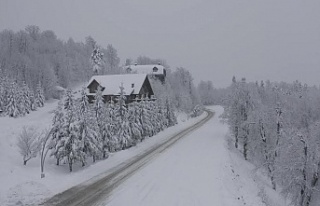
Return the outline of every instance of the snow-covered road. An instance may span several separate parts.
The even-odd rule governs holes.
[[[262,200],[258,195],[259,189],[257,185],[252,178],[250,165],[244,161],[236,154],[229,151],[225,137],[228,131],[227,125],[221,124],[219,117],[224,110],[220,107],[214,107],[216,114],[210,121],[200,128],[179,141],[179,142],[163,152],[152,162],[146,165],[138,172],[132,176],[115,189],[107,200],[105,204],[109,206],[159,206],[186,206],[193,205],[238,206],[240,205],[253,206],[265,205]]]

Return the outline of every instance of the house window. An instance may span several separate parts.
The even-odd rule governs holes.
[[[155,66],[153,69],[153,72],[157,72],[158,70],[157,66],[156,68]]]

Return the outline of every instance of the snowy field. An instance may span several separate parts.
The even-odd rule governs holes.
[[[92,178],[94,179],[99,178],[100,174],[113,168],[132,157],[137,155],[148,149],[149,147],[160,143],[187,127],[192,125],[196,122],[205,117],[204,114],[197,118],[188,120],[187,115],[179,114],[179,124],[173,127],[169,128],[155,136],[147,139],[143,142],[134,147],[127,150],[111,154],[107,160],[101,161],[83,168],[79,165],[75,165],[74,172],[70,173],[67,165],[56,166],[54,159],[47,158],[45,169],[46,177],[40,180],[40,161],[39,157],[30,160],[25,167],[23,164],[22,157],[19,153],[18,147],[16,146],[17,136],[21,131],[24,126],[35,126],[40,131],[46,128],[50,127],[53,115],[52,111],[57,107],[57,101],[48,102],[44,108],[40,108],[36,111],[24,117],[18,118],[14,118],[4,117],[0,118],[0,161],[1,165],[0,170],[0,205],[36,205],[45,199],[65,190],[80,183],[84,182]]]
[[[283,199],[275,192],[271,189],[269,184],[261,174],[256,172],[251,164],[243,160],[241,156],[237,152],[228,150],[228,142],[225,140],[228,133],[228,127],[220,122],[219,116],[224,110],[220,107],[211,107],[216,113],[215,117],[202,127],[181,140],[158,156],[154,161],[147,165],[117,188],[106,202],[105,204],[109,206],[123,206],[127,205],[134,206],[164,206],[203,206],[209,205],[224,206],[238,206],[242,205],[251,206],[282,206],[286,205]]]

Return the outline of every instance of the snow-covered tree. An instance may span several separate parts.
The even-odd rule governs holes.
[[[320,105],[319,92],[319,88],[315,87],[309,87],[296,81],[291,84],[285,83],[272,83],[269,81],[258,83],[247,83],[244,81],[238,82],[233,77],[233,82],[228,91],[230,92],[225,111],[233,136],[237,137],[235,146],[243,146],[238,148],[244,153],[244,157],[267,171],[274,189],[281,189],[284,194],[286,194],[295,206],[306,206],[311,204],[319,187],[320,156],[319,151],[320,146],[319,135],[320,109],[316,105]]]
[[[120,92],[117,101],[115,112],[117,124],[116,131],[118,131],[114,134],[116,135],[118,140],[120,149],[124,150],[125,149],[131,146],[132,146],[132,140],[130,134],[131,134],[129,121],[128,116],[128,111],[126,105],[126,99],[123,84],[121,84],[119,88],[120,88]]]
[[[6,106],[6,111],[8,116],[9,115],[11,117],[17,117],[19,115],[18,104],[18,96],[16,84],[13,82],[12,82],[8,93],[7,94],[7,102],[8,102]]]
[[[144,137],[149,136],[149,137],[152,136],[153,132],[153,126],[151,120],[152,122],[152,114],[150,110],[148,109],[148,105],[146,97],[145,99],[144,97],[140,103],[140,112],[139,110],[140,116],[140,120],[142,127],[143,131],[143,135]]]
[[[166,111],[164,112],[166,112],[165,116],[166,114],[166,118],[168,121],[168,126],[175,126],[173,125],[177,124],[177,119],[174,113],[173,107],[172,104],[171,104],[169,99],[166,99],[166,101],[165,105]]]
[[[6,101],[6,81],[4,76],[2,76],[1,68],[0,70],[0,108],[1,112],[5,111]]]
[[[30,100],[30,107],[31,111],[35,111],[37,109],[37,105],[36,100],[34,94],[33,90],[32,92],[31,90],[29,95],[31,96],[29,96]]]
[[[30,95],[30,91],[28,87],[25,82],[24,82],[22,86],[22,90],[20,95],[19,108],[20,112],[22,115],[27,114],[31,111],[31,104]]]
[[[23,127],[22,132],[19,134],[18,139],[17,146],[19,147],[20,153],[23,157],[23,164],[26,165],[29,160],[36,157],[40,149],[40,143],[38,135],[35,129],[36,128],[28,127]]]
[[[93,162],[95,162],[97,155],[98,157],[102,147],[101,144],[102,144],[99,140],[98,134],[94,130],[90,124],[90,120],[89,111],[90,113],[88,98],[86,94],[86,88],[83,88],[81,92],[81,99],[79,107],[79,127],[80,139],[83,143],[84,147],[83,152],[93,157]],[[83,165],[86,164],[84,160]]]
[[[73,110],[75,105],[74,104],[74,97],[72,93],[72,90],[70,89],[68,89],[65,96],[64,105],[64,109],[67,110]]]
[[[139,104],[138,102],[134,102],[130,104],[128,110],[128,118],[131,134],[132,139],[135,145],[138,141],[142,141],[142,139],[143,129],[140,120],[140,111]]]
[[[37,84],[36,93],[36,103],[37,107],[43,107],[44,105],[45,100],[44,93],[41,83],[40,82]]]
[[[91,60],[90,58],[92,66],[92,67],[94,74],[99,74],[101,71],[103,62],[103,58],[104,54],[103,53],[100,49],[99,46],[95,45],[95,47],[91,55]]]
[[[117,123],[116,111],[116,107],[113,101],[112,99],[107,105],[106,110],[105,122],[104,129],[104,133],[106,136],[105,140],[103,142],[105,148],[110,152],[115,152],[119,147],[119,142],[116,135]]]
[[[65,129],[65,116],[62,104],[62,102],[59,102],[57,109],[54,112],[54,116],[52,121],[52,125],[53,129],[51,141],[49,145],[49,148],[52,150],[51,155],[55,157],[56,159],[56,164],[58,165],[60,164],[60,160],[64,155],[64,150],[63,148],[65,143],[63,139],[62,139],[64,136],[66,132]]]
[[[108,132],[106,129],[106,108],[102,94],[102,89],[99,85],[96,92],[94,99],[95,98],[93,106],[93,110],[94,114],[93,114],[95,122],[96,130],[99,136],[100,141],[102,142],[101,146],[101,150],[103,153],[103,158],[107,158],[108,156],[108,152],[107,147],[108,143],[108,139],[107,134],[108,136]]]
[[[106,46],[108,47],[107,48],[105,53],[106,63],[106,69],[108,74],[119,74],[120,72],[119,67],[120,59],[117,54],[117,50],[110,44]]]

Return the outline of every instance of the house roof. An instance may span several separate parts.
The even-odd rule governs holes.
[[[128,72],[142,74],[164,74],[164,66],[155,64],[151,65],[130,65],[125,67],[125,70]],[[131,68],[131,71],[127,71],[130,70]]]
[[[120,87],[122,83],[123,85],[125,94],[127,95],[134,94],[139,94],[140,91],[147,76],[146,74],[126,74],[124,75],[102,75],[92,76],[87,86],[88,87],[94,80],[98,82],[103,88],[105,88],[102,93],[104,95],[119,95],[120,91]]]

